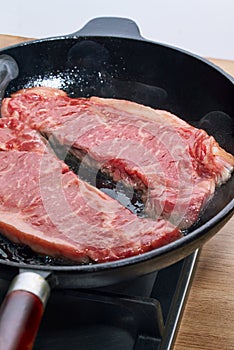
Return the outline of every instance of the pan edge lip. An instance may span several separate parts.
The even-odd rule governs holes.
[[[36,45],[45,42],[72,40],[84,39],[85,40],[93,38],[105,38],[110,39],[127,41],[140,42],[147,44],[155,45],[169,49],[177,52],[201,62],[216,70],[217,71],[226,78],[234,85],[234,77],[228,73],[216,64],[212,62],[207,58],[183,48],[182,47],[173,45],[158,41],[156,41],[142,37],[136,38],[124,37],[112,35],[78,35],[74,33],[70,33],[72,34],[67,34],[42,38],[37,38],[33,39],[29,38],[30,39],[19,43],[7,46],[0,49],[0,54],[6,50],[16,49],[20,47],[25,47],[31,45]]]

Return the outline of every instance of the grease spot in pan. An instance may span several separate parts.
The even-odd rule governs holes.
[[[26,246],[15,244],[11,242],[4,237],[0,236],[0,258],[6,260],[23,264],[35,265],[54,265],[59,266],[70,265],[74,265],[74,262],[69,261],[62,259],[54,258],[49,256],[45,256],[38,254],[34,253],[28,246]]]

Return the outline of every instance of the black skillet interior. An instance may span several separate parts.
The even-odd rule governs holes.
[[[11,47],[0,52],[11,55],[18,63],[20,73],[17,79],[11,82],[6,92],[6,96],[19,89],[42,85],[55,87],[63,89],[72,97],[88,97],[94,95],[104,97],[121,98],[148,105],[154,108],[165,109],[180,116],[194,126],[203,128],[217,139],[221,146],[231,153],[234,149],[234,86],[232,78],[204,60],[175,48],[147,41],[140,36],[137,26],[132,21],[120,19],[105,19],[101,18],[91,22],[79,32],[69,36],[40,40]],[[139,263],[137,262],[152,260],[145,272],[165,266],[189,254],[216,232],[224,220],[233,210],[234,177],[228,183],[218,189],[208,208],[202,216],[195,230],[178,242],[169,245],[158,250],[134,259],[128,259],[131,266]],[[103,264],[103,270],[114,267],[121,267],[121,262]],[[76,266],[79,271],[91,271],[92,267]],[[114,28],[109,25],[114,22]],[[217,229],[211,229],[214,225]]]

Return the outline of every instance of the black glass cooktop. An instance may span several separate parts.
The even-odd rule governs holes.
[[[198,254],[197,251],[190,256],[179,262],[164,269],[122,284],[102,289],[88,290],[53,290],[45,311],[38,335],[35,342],[34,350],[167,350],[172,349],[179,323],[190,285]],[[2,300],[10,282],[0,279],[0,296]]]

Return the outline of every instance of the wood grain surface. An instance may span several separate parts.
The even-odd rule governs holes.
[[[197,267],[192,285],[175,343],[174,350],[234,350],[234,216],[232,218],[219,232],[219,233],[204,245],[200,254]],[[234,77],[234,61],[209,58],[209,60]]]
[[[193,282],[184,311],[182,319],[173,350],[234,350],[234,227],[234,216],[218,234],[203,246],[198,262]],[[0,48],[31,39],[18,37],[7,35],[0,35]],[[234,61],[229,61],[209,58],[212,62],[219,66],[230,74],[234,76]]]

